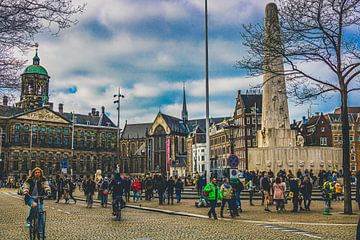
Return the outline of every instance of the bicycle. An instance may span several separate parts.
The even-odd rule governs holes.
[[[41,203],[46,196],[38,196],[37,199],[38,200],[37,202],[38,204],[35,209],[35,213],[30,223],[29,233],[30,237],[30,240],[41,239],[41,240],[45,240],[46,239],[45,232],[45,227],[46,213],[40,206]],[[28,195],[32,198],[34,198],[35,197]],[[41,221],[43,221],[42,225],[41,222]]]
[[[120,198],[116,198],[114,201],[114,213],[116,221],[120,221],[121,219],[121,209],[125,207],[125,205],[124,201],[121,196]]]

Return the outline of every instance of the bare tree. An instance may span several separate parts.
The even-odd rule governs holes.
[[[54,35],[58,34],[60,30],[67,28],[77,23],[77,19],[73,19],[74,15],[81,13],[84,9],[86,5],[73,5],[71,0],[0,0],[0,95],[5,94],[10,94],[18,89],[20,84],[20,79],[18,75],[19,70],[23,68],[25,61],[20,60],[16,55],[17,50],[24,51],[34,44],[34,36],[39,33],[49,29]]]
[[[248,70],[251,75],[259,75],[270,69],[264,69],[265,63],[272,60],[270,56],[282,56],[285,67],[284,71],[271,70],[274,75],[285,75],[288,87],[288,94],[296,99],[300,103],[313,100],[319,97],[326,97],[329,92],[337,92],[341,97],[341,114],[343,142],[344,200],[344,211],[347,215],[352,213],[350,175],[350,153],[348,106],[348,99],[349,93],[360,90],[360,43],[359,39],[360,19],[360,0],[279,0],[279,14],[281,43],[276,36],[266,36],[264,41],[264,24],[258,24],[244,25],[241,34],[244,44],[249,50],[249,54],[237,62],[237,66]],[[308,64],[315,64],[322,69],[315,73],[308,68]],[[327,72],[326,78],[318,72]]]

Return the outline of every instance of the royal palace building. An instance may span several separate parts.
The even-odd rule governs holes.
[[[1,177],[10,176],[23,176],[36,166],[41,167],[47,175],[64,174],[80,175],[93,174],[97,169],[101,169],[104,173],[112,173],[116,166],[118,159],[117,135],[118,129],[105,113],[105,108],[101,107],[101,113],[94,108],[87,114],[67,113],[63,111],[64,106],[60,103],[57,110],[53,110],[53,104],[49,102],[49,83],[50,77],[44,67],[40,65],[40,59],[36,50],[32,65],[28,66],[21,75],[21,92],[20,101],[13,106],[8,106],[8,99],[5,95],[0,109],[0,132],[2,137],[0,144],[0,173]]]

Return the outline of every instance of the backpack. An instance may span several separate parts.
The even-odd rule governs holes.
[[[208,197],[210,192],[208,191],[204,191],[203,194],[205,197]]]

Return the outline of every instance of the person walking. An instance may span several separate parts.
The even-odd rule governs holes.
[[[59,203],[59,201],[62,197],[64,193],[64,183],[65,185],[63,178],[59,176],[57,176],[56,184],[57,192],[57,199],[56,203]]]
[[[212,178],[210,183],[205,186],[204,191],[204,195],[207,195],[208,199],[210,203],[210,207],[211,207],[208,213],[209,218],[211,218],[213,216],[215,220],[217,219],[216,210],[217,201],[220,200],[222,200],[223,197],[220,190],[218,185],[216,183],[216,178]]]
[[[293,210],[291,211],[295,212],[298,212],[299,205],[299,198],[298,200],[299,194],[299,180],[292,175],[289,176],[289,181],[290,193],[292,196]]]
[[[173,205],[174,196],[174,192],[175,180],[174,182],[172,175],[168,180],[166,185],[168,186],[166,186],[167,194],[168,204],[170,204],[170,200],[172,205]]]
[[[236,179],[236,182],[234,186],[235,190],[235,203],[237,211],[242,212],[241,195],[241,193],[244,189],[244,185],[241,180],[239,175],[238,179]]]
[[[134,180],[131,185],[131,188],[133,192],[133,200],[134,202],[138,202],[140,197],[139,195],[141,191],[141,185],[139,181],[138,182],[138,178],[135,177]]]
[[[73,196],[73,192],[75,191],[76,185],[70,176],[67,180],[68,190],[68,194],[69,198],[71,198],[74,202],[76,205],[76,200]]]
[[[131,181],[129,177],[125,177],[124,184],[124,188],[125,200],[126,202],[130,202],[130,195],[131,185]]]
[[[106,208],[108,203],[109,187],[110,183],[108,177],[104,177],[104,178],[100,186],[100,189],[102,192],[101,206]]]
[[[322,190],[323,192],[323,197],[325,204],[325,208],[323,213],[326,214],[332,214],[330,213],[331,207],[331,201],[333,197],[334,186],[333,186],[331,177],[328,177],[326,181],[327,182],[324,182]]]
[[[302,194],[304,202],[305,211],[310,211],[310,206],[312,194],[313,186],[311,182],[309,177],[307,176],[305,176],[302,185],[303,185],[302,190]]]
[[[273,194],[274,192],[273,198],[276,204],[276,209],[278,213],[284,211],[284,193],[285,189],[283,184],[281,182],[280,177],[277,177],[273,186]]]
[[[84,192],[86,196],[87,209],[88,208],[92,208],[93,200],[93,196],[95,192],[96,187],[96,183],[95,182],[90,175],[87,175],[84,187]]]
[[[248,190],[249,194],[249,200],[250,206],[254,206],[253,201],[253,197],[255,190],[255,185],[253,184],[253,180],[250,178],[249,178],[244,181],[246,181],[245,184],[245,188]]]
[[[181,199],[181,194],[184,189],[183,183],[181,179],[182,178],[178,178],[175,184],[175,191],[177,202],[178,203],[180,203]]]
[[[145,200],[150,201],[152,197],[153,189],[154,186],[153,181],[150,176],[147,176],[145,182],[144,181],[145,195]]]
[[[224,217],[224,215],[223,214],[225,205],[228,204],[228,208],[230,209],[230,215],[231,217],[235,217],[232,201],[233,191],[233,189],[229,182],[229,178],[225,178],[223,183],[220,188],[220,191],[222,195],[222,199],[221,206],[220,215],[223,219]]]
[[[164,199],[164,195],[166,188],[166,179],[161,175],[159,175],[158,178],[157,184],[157,188],[159,200],[159,205],[163,205],[165,200]]]
[[[271,184],[270,186],[270,181],[267,175],[267,172],[264,171],[263,173],[263,177],[260,180],[260,187],[262,194],[263,192],[264,199],[265,211],[269,211],[270,213],[269,205],[270,195],[269,197],[270,192]]]

